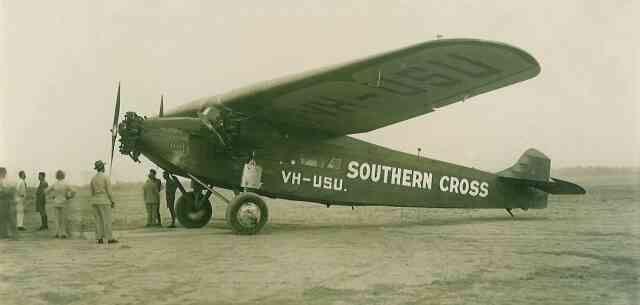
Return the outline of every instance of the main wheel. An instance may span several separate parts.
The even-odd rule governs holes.
[[[268,220],[268,210],[264,201],[257,195],[253,193],[242,193],[237,196],[227,205],[226,214],[226,221],[235,233],[240,234],[249,235],[258,233],[267,222]]]
[[[196,209],[193,192],[188,192],[181,195],[176,204],[176,215],[179,222],[186,228],[199,228],[205,226],[210,221],[212,214],[212,205],[208,199],[202,199],[202,201],[199,208]]]

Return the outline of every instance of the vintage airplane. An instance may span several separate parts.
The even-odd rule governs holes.
[[[186,227],[202,227],[208,223],[212,214],[210,196],[214,194],[227,204],[226,221],[235,233],[256,234],[268,221],[268,209],[261,196],[319,203],[327,205],[420,207],[429,208],[488,208],[505,209],[513,216],[511,209],[546,208],[548,194],[584,194],[585,190],[578,185],[550,177],[550,159],[536,149],[527,150],[513,166],[497,174],[396,151],[347,136],[373,130],[434,111],[438,108],[502,87],[534,77],[540,72],[540,65],[529,53],[506,44],[473,39],[439,39],[347,63],[261,83],[223,94],[194,101],[164,114],[162,101],[159,117],[146,118],[129,111],[119,125],[120,85],[118,89],[112,134],[112,156],[116,137],[120,134],[120,152],[137,161],[142,154],[158,166],[174,175],[190,178],[197,185],[195,194],[178,185],[182,193],[177,203],[178,220]],[[225,199],[213,187],[232,189],[236,195],[232,200]]]

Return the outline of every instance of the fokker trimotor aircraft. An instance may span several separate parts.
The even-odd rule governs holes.
[[[512,217],[512,209],[546,208],[548,194],[584,194],[585,190],[578,185],[550,177],[550,159],[535,149],[528,149],[511,168],[493,173],[392,150],[347,136],[373,130],[434,111],[438,108],[534,77],[540,72],[540,65],[529,53],[504,43],[472,39],[439,39],[350,62],[264,82],[191,102],[165,113],[161,101],[159,115],[148,118],[129,111],[119,124],[120,84],[118,88],[112,133],[112,163],[116,136],[120,134],[120,152],[138,162],[141,154],[169,173],[179,183],[178,176],[190,179],[195,186],[192,193],[179,184],[182,195],[177,202],[177,216],[182,225],[189,228],[202,227],[208,223],[212,216],[211,194],[227,203],[225,219],[233,231],[240,234],[256,234],[268,221],[268,209],[262,197],[314,202],[326,205],[419,207],[426,208],[485,208],[506,209]],[[233,189],[235,197],[230,201],[213,188]]]

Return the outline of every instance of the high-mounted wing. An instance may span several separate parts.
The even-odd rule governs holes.
[[[299,130],[332,135],[342,135],[369,131],[430,112],[437,108],[489,91],[531,78],[540,73],[540,66],[534,58],[523,50],[501,43],[470,39],[444,39],[424,43],[348,63],[267,82],[201,101],[195,104],[220,103],[228,109],[277,126],[284,130]]]

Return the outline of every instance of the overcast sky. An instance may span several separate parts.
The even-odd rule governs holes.
[[[491,170],[508,167],[529,147],[538,148],[552,158],[553,166],[597,165],[640,165],[640,104],[638,100],[638,5],[628,1],[258,1],[43,1],[3,0],[2,9],[0,132],[0,163],[13,169],[24,168],[32,175],[39,169],[51,173],[58,168],[69,170],[73,182],[85,179],[91,174],[93,160],[107,158],[110,144],[109,132],[117,80],[122,81],[122,109],[151,115],[157,113],[160,93],[166,93],[169,108],[197,98],[219,93],[256,82],[352,59],[433,39],[440,33],[447,38],[469,37],[501,41],[527,50],[541,63],[542,73],[534,79],[472,98],[469,103],[458,104],[357,137],[382,145],[413,153],[419,146],[428,157]],[[114,169],[114,178],[120,180],[141,180],[150,164],[138,165],[118,154]]]

